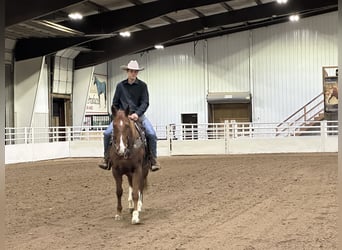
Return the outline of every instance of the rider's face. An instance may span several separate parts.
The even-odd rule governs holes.
[[[130,82],[134,82],[136,79],[139,71],[138,70],[134,70],[128,69],[127,71],[128,79]]]

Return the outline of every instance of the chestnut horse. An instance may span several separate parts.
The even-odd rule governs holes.
[[[113,123],[113,128],[112,143],[109,154],[109,163],[112,168],[112,172],[116,183],[117,207],[117,212],[115,216],[115,220],[120,220],[122,217],[122,206],[121,199],[123,191],[122,184],[123,175],[126,175],[129,183],[128,202],[129,209],[132,213],[131,223],[136,224],[140,223],[139,213],[141,213],[143,201],[143,190],[147,183],[147,177],[150,166],[150,162],[147,156],[147,151],[144,136],[142,136],[142,132],[136,128],[135,122],[128,117],[129,113],[129,110],[118,110],[112,105]]]

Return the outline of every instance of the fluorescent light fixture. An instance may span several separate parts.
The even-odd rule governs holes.
[[[121,32],[120,33],[119,32],[120,36],[125,37],[130,37],[131,35],[132,34],[128,31],[124,31],[126,32]]]
[[[164,46],[160,44],[157,44],[153,47],[156,49],[164,49]]]
[[[295,22],[299,20],[299,15],[291,15],[289,18],[290,21]]]
[[[75,13],[71,13],[67,16],[71,19],[74,20],[79,20],[83,19],[83,15],[77,12],[73,12]]]
[[[277,3],[282,4],[286,4],[287,2],[287,0],[277,0]]]

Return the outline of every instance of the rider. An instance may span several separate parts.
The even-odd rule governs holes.
[[[113,105],[118,109],[126,110],[127,107],[129,107],[130,113],[129,118],[135,121],[140,120],[145,130],[147,141],[151,156],[151,170],[156,171],[160,169],[160,165],[157,161],[157,138],[155,130],[150,122],[144,114],[149,106],[149,94],[148,89],[146,83],[137,78],[138,72],[143,70],[143,67],[140,68],[138,62],[134,60],[132,60],[126,65],[119,67],[127,72],[127,79],[124,80],[117,84],[115,92],[113,99]],[[104,157],[103,161],[99,165],[100,168],[109,170],[110,168],[108,164],[108,151],[113,128],[112,121],[107,128],[104,133]]]

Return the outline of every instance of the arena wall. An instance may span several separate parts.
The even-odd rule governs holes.
[[[309,137],[291,137],[269,138],[236,138],[227,140],[223,139],[211,140],[162,140],[158,141],[158,155],[161,156],[215,154],[247,154],[270,153],[291,153],[314,152],[338,152],[338,136],[332,136],[327,137],[323,136],[311,136]],[[101,140],[96,141],[74,141],[47,143],[9,145],[5,145],[5,162],[6,164],[63,158],[76,157],[103,157],[103,144]]]

